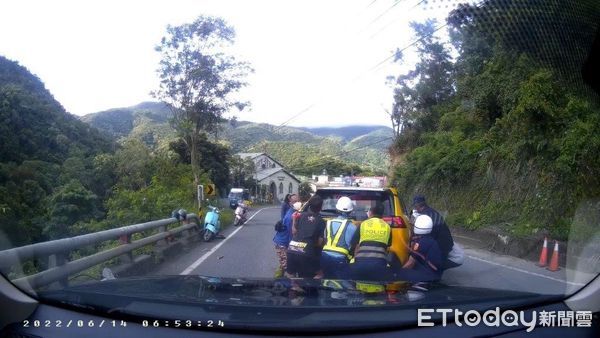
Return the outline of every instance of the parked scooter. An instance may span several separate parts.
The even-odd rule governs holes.
[[[244,224],[247,220],[247,212],[248,208],[243,202],[239,202],[234,212],[235,216],[234,222],[234,226],[238,226]]]
[[[220,212],[217,207],[211,206],[206,206],[208,211],[205,216],[204,220],[203,237],[204,241],[208,242],[217,236],[220,230]]]

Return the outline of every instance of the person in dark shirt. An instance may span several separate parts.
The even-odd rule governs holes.
[[[419,215],[414,222],[413,235],[411,239],[411,243],[408,260],[399,271],[395,272],[396,279],[414,282],[436,281],[440,279],[442,274],[442,254],[436,240],[431,237],[432,228],[434,227],[432,219],[426,215]]]
[[[289,277],[313,278],[318,272],[320,268],[320,258],[323,245],[323,235],[326,223],[319,214],[322,208],[323,201],[321,197],[315,195],[310,199],[308,210],[302,213],[296,224],[296,230],[289,244],[287,254],[287,266],[286,275]]]
[[[453,266],[453,263],[447,260],[448,256],[454,245],[454,241],[448,226],[443,218],[439,213],[439,212],[429,206],[426,202],[425,196],[418,195],[413,198],[413,208],[416,213],[414,216],[423,215],[427,215],[432,219],[433,227],[430,235],[437,243],[442,254],[442,258],[443,266]]]

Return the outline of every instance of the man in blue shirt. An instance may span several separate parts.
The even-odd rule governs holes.
[[[336,208],[340,214],[337,218],[332,219],[327,222],[324,234],[325,245],[324,245],[320,260],[322,274],[324,278],[335,279],[350,279],[349,261],[351,260],[354,250],[359,240],[359,233],[349,216],[353,209],[351,198],[343,196],[337,201]]]
[[[284,215],[282,219],[282,223],[284,226],[283,230],[276,232],[273,241],[275,244],[275,251],[277,255],[279,262],[279,266],[275,273],[275,278],[282,277],[287,267],[287,250],[292,237],[292,215],[295,211],[293,207],[289,207]],[[289,202],[290,206],[297,202],[297,195],[290,195]]]

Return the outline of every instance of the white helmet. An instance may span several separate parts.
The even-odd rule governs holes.
[[[414,226],[414,233],[420,235],[428,234],[431,233],[433,227],[433,223],[432,218],[426,215],[420,215],[416,218]]]
[[[342,197],[338,199],[336,206],[336,209],[342,212],[349,212],[353,211],[353,204],[350,198],[345,196]]]

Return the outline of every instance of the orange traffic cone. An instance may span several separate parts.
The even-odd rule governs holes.
[[[546,268],[551,271],[556,271],[560,270],[559,265],[558,267],[559,253],[559,246],[557,241],[555,241],[555,244],[553,253],[551,258],[550,265]]]
[[[548,254],[547,241],[547,237],[545,237],[544,240],[542,249],[539,260],[537,266],[542,267],[543,267],[547,266]]]

